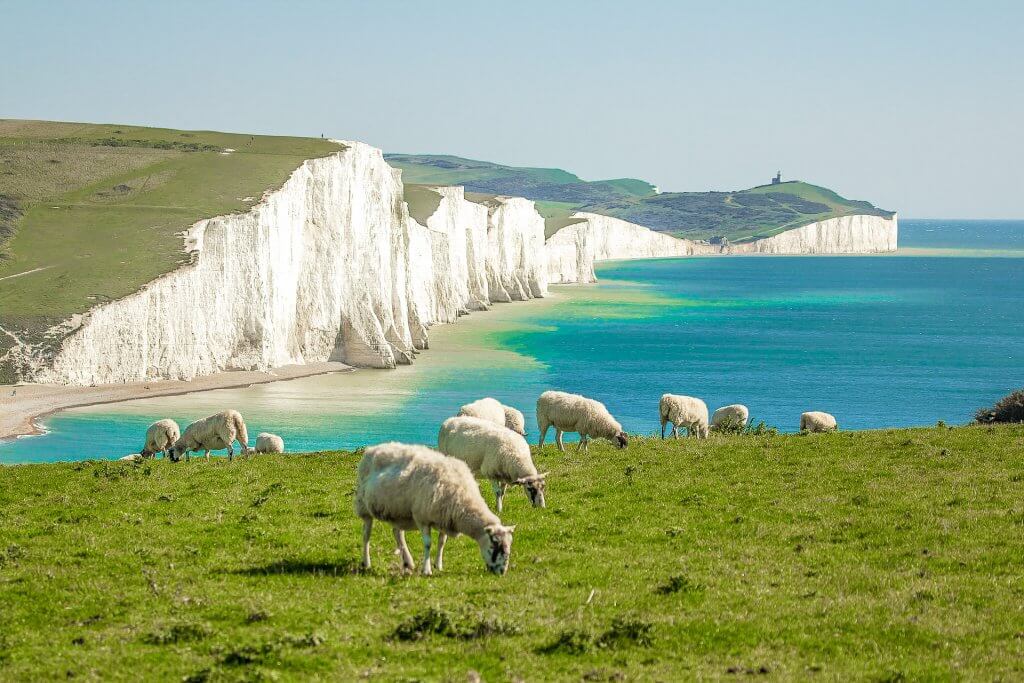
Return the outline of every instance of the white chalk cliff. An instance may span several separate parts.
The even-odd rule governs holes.
[[[677,238],[667,234],[653,231],[645,227],[607,216],[581,212],[572,215],[582,221],[562,228],[548,239],[548,275],[550,283],[587,283],[596,281],[594,262],[603,260],[690,256],[700,254],[717,253],[719,249],[706,244]]]
[[[781,255],[786,254],[856,254],[892,252],[897,249],[898,227],[898,218],[895,214],[890,218],[871,215],[851,215],[825,220],[783,232],[770,237],[747,243],[730,245],[726,251],[737,254],[752,253]]]
[[[341,142],[338,153],[304,162],[279,189],[267,193],[249,212],[212,218],[196,223],[185,236],[185,249],[192,253],[191,263],[158,278],[130,296],[97,307],[63,326],[75,327],[52,357],[27,357],[28,380],[82,385],[196,377],[226,370],[267,370],[285,365],[335,360],[361,367],[389,367],[408,362],[428,343],[427,328],[498,303],[546,296],[549,284],[594,282],[594,261],[725,253],[843,253],[895,250],[897,221],[864,216],[841,218],[800,228],[754,243],[722,247],[680,239],[614,218],[585,213],[544,242],[544,221],[529,199],[500,197],[483,204],[467,201],[460,186],[417,190],[434,194],[429,215],[411,216],[398,171],[385,164],[381,151],[359,142]]]

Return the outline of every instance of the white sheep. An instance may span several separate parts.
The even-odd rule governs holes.
[[[416,566],[405,542],[404,531],[416,529],[420,530],[424,546],[423,575],[431,575],[431,534],[433,529],[438,530],[437,570],[443,570],[443,551],[448,535],[464,534],[476,540],[488,570],[499,575],[507,571],[515,526],[503,526],[499,518],[487,507],[471,471],[465,463],[423,446],[390,442],[367,448],[359,464],[354,502],[356,514],[363,520],[363,567],[370,568],[369,546],[374,518],[391,523],[404,570],[412,570]]]
[[[578,432],[581,438],[577,448],[588,452],[589,438],[604,438],[610,440],[620,449],[627,448],[628,438],[621,426],[611,415],[603,403],[575,394],[557,391],[545,391],[539,398],[537,404],[537,421],[540,432],[539,447],[543,446],[548,427],[554,426],[556,431],[556,440],[559,450],[564,452],[563,432]]]
[[[666,423],[672,423],[672,434],[674,438],[678,438],[678,431],[680,427],[685,427],[689,436],[696,436],[700,438],[707,438],[709,430],[707,405],[703,400],[694,397],[669,394],[665,393],[659,401],[659,411],[661,426],[661,435],[664,440]]]
[[[199,420],[190,424],[168,453],[171,460],[176,462],[183,454],[187,459],[190,451],[205,451],[206,460],[210,459],[210,451],[227,448],[229,460],[233,458],[233,442],[237,439],[242,448],[243,455],[249,453],[247,429],[241,414],[234,410],[226,410]]]
[[[505,426],[509,429],[518,434],[525,437],[526,433],[525,424],[525,418],[522,412],[512,406],[503,405],[505,416]]]
[[[503,507],[503,498],[508,486],[522,485],[534,507],[545,508],[544,480],[548,473],[539,474],[533,462],[529,445],[522,436],[487,420],[466,416],[448,418],[443,424],[438,435],[438,448],[443,454],[463,460],[474,474],[491,480],[496,499],[496,511],[501,514]]]
[[[284,453],[284,444],[283,440],[280,436],[273,434],[264,432],[257,435],[254,450],[255,453],[269,454],[270,453]]]
[[[825,432],[838,430],[837,422],[835,417],[829,413],[818,411],[811,411],[802,413],[800,421],[800,431],[815,432]]]
[[[161,419],[151,424],[147,429],[144,448],[140,451],[139,455],[144,458],[153,457],[159,452],[168,457],[169,450],[180,437],[180,427],[173,419]]]
[[[749,418],[749,411],[747,407],[741,404],[731,404],[717,409],[713,414],[711,420],[711,429],[716,430],[737,426],[742,428],[746,426]]]
[[[502,425],[521,435],[525,435],[525,418],[520,411],[512,407],[503,405],[495,399],[488,397],[460,406],[458,416],[467,416],[487,420],[495,424]]]

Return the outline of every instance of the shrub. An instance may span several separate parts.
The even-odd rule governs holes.
[[[1013,392],[998,401],[990,408],[979,409],[975,415],[975,421],[980,424],[1005,423],[1024,423],[1024,388]]]

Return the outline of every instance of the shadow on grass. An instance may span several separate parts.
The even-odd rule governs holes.
[[[229,572],[236,575],[262,577],[272,575],[339,576],[350,576],[372,574],[372,570],[363,569],[361,562],[355,559],[348,559],[336,562],[322,561],[315,561],[291,558],[285,559],[262,565],[258,565],[237,569]]]

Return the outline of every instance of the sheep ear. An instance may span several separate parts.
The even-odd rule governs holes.
[[[531,478],[529,477],[525,477],[517,479],[513,483],[512,481],[512,485],[524,485],[529,482]]]
[[[506,526],[505,529],[510,534],[514,533],[515,529],[516,529],[516,525]]]
[[[536,477],[537,479],[541,479],[542,480],[546,478],[550,473],[551,472],[545,472],[540,474],[539,473]]]

